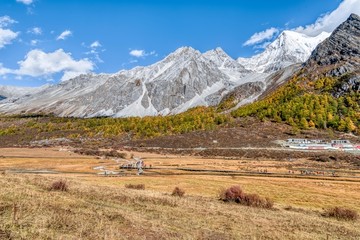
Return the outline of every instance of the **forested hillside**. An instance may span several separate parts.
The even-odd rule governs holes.
[[[291,125],[296,129],[323,128],[333,128],[331,129],[347,132],[359,132],[360,124],[360,102],[359,104],[360,95],[359,91],[350,89],[349,91],[341,96],[337,97],[333,89],[337,89],[343,82],[352,77],[350,74],[345,76],[336,78],[332,77],[323,77],[314,81],[304,77],[296,76],[289,82],[264,99],[240,108],[231,113],[233,117],[256,116],[263,120],[273,120],[279,122],[285,122]]]

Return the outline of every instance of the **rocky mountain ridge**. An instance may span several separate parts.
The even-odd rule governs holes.
[[[306,63],[305,64],[305,68],[309,74],[310,73],[317,75],[323,74],[329,76],[340,76],[346,73],[355,72],[360,72],[360,17],[355,14],[351,14],[349,18],[337,28],[334,31],[330,37],[317,46]]]
[[[262,55],[255,56],[247,62],[243,59],[234,60],[220,48],[202,53],[190,47],[183,47],[178,49],[159,62],[145,67],[137,67],[130,70],[123,70],[114,74],[92,74],[82,75],[54,86],[50,86],[35,94],[27,95],[17,98],[12,98],[0,101],[0,113],[10,114],[31,113],[52,113],[59,116],[76,117],[91,117],[108,116],[112,117],[147,116],[174,114],[180,113],[197,106],[214,106],[220,103],[224,97],[235,91],[237,106],[255,101],[266,92],[283,83],[296,71],[299,67],[287,67],[295,63],[300,63],[306,60],[317,43],[327,36],[326,33],[314,38],[306,37],[300,34],[289,31],[285,31],[271,44],[267,48]],[[253,61],[258,61],[256,66]]]
[[[84,117],[105,116],[121,117],[132,116],[162,115],[179,113],[198,105],[209,106],[218,104],[223,96],[235,87],[248,82],[262,80],[267,74],[252,73],[244,68],[219,48],[215,50],[202,54],[198,51],[190,47],[184,47],[177,50],[161,61],[146,67],[139,67],[126,71],[121,71],[115,74],[104,74],[98,75],[92,74],[80,76],[70,80],[48,88],[37,94],[26,96],[11,102],[0,104],[0,111],[8,113],[36,112],[53,113],[60,116]]]

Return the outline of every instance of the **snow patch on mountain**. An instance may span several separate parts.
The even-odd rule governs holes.
[[[24,87],[6,86],[0,86],[0,96],[4,97],[5,99],[8,98],[17,98],[26,95],[35,94],[50,86],[51,85],[47,84],[39,87]]]

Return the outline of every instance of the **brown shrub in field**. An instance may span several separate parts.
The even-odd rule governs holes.
[[[65,180],[62,179],[58,180],[52,183],[50,187],[49,188],[50,191],[68,191],[69,187],[68,182]]]
[[[220,199],[227,202],[228,201],[233,201],[237,202],[242,198],[244,197],[244,194],[240,186],[236,185],[234,186],[229,187],[231,188],[221,190],[220,195]]]
[[[235,202],[240,204],[243,205],[254,207],[266,208],[269,209],[273,207],[273,201],[267,198],[260,197],[259,195],[255,194],[247,194],[242,191],[241,187],[236,185],[237,186],[231,186],[230,188],[222,190],[220,193],[220,198],[222,201],[229,202]]]
[[[174,196],[183,197],[185,193],[186,192],[182,189],[178,187],[175,187],[171,195]]]
[[[141,190],[145,190],[145,184],[126,184],[125,187],[131,189]]]
[[[325,210],[325,211],[322,215],[326,217],[330,217],[335,218],[339,220],[345,220],[350,221],[357,220],[359,217],[358,213],[355,211],[354,210],[340,207],[335,207]]]

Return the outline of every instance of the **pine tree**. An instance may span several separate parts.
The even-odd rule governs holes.
[[[346,124],[345,129],[346,132],[353,132],[356,128],[356,127],[352,120],[348,117],[345,119]]]
[[[308,121],[303,117],[302,119],[301,117],[300,124],[300,128],[304,129],[308,129],[309,127]]]

